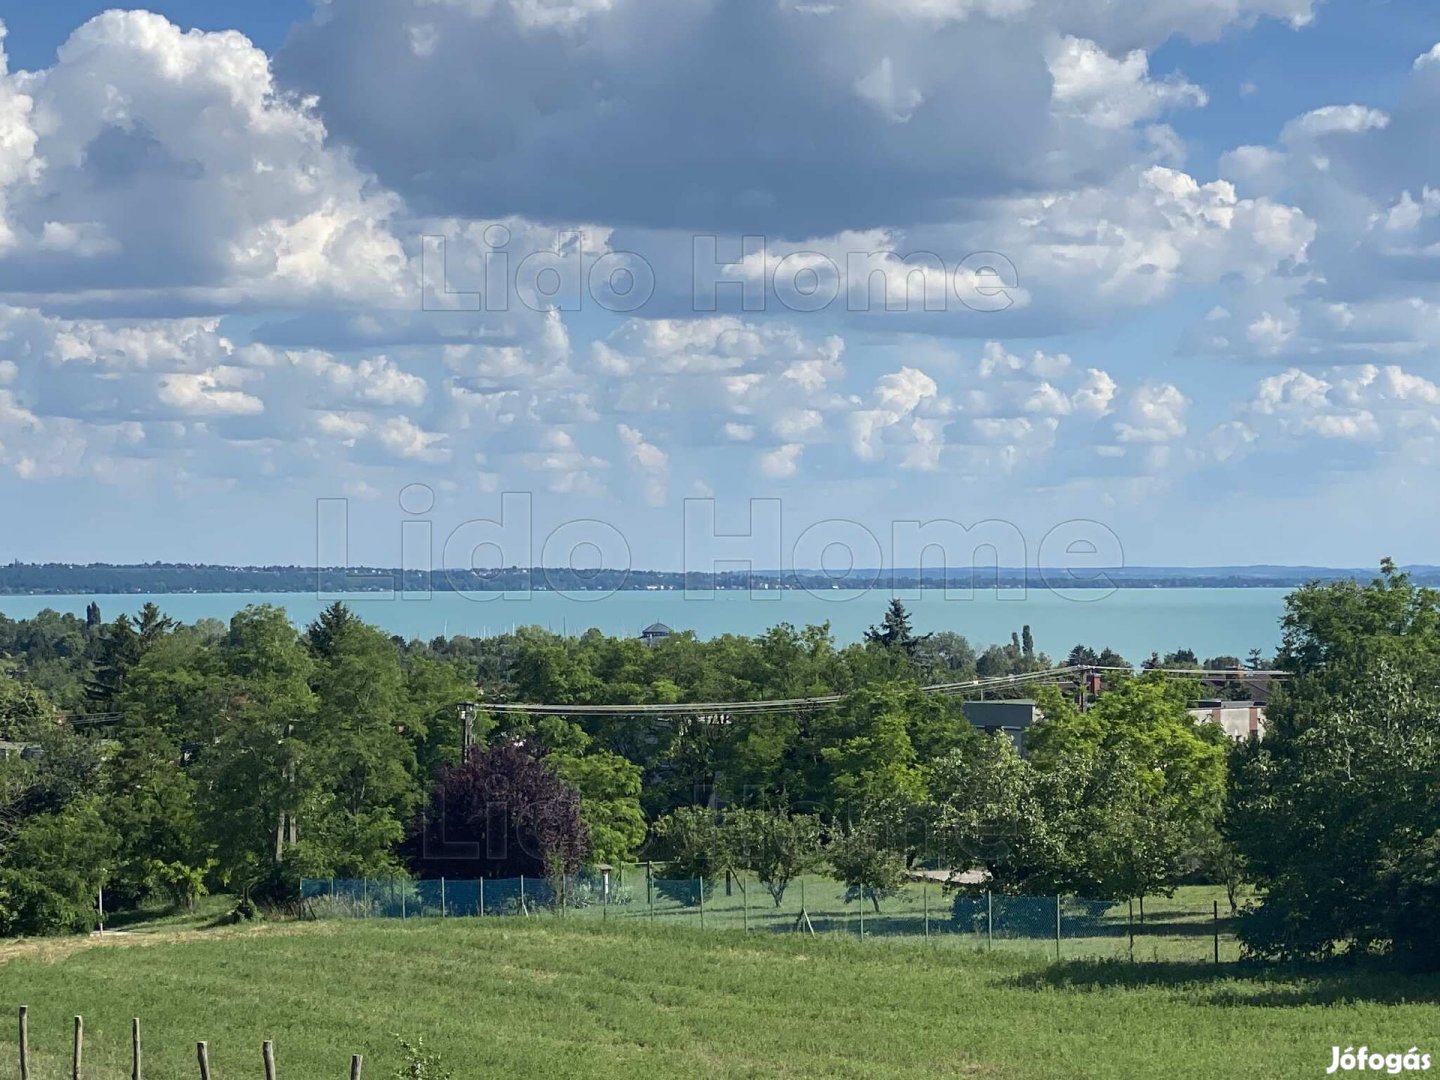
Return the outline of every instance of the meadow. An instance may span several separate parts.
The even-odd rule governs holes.
[[[260,1041],[275,1039],[281,1080],[345,1076],[351,1053],[364,1053],[368,1080],[388,1078],[402,1062],[394,1033],[438,1051],[460,1080],[476,1077],[906,1077],[1121,1078],[1310,1077],[1324,1074],[1334,1045],[1435,1052],[1440,1022],[1440,979],[1402,976],[1378,968],[1332,965],[1287,969],[1196,962],[1048,961],[1036,953],[982,950],[922,938],[713,932],[681,924],[536,916],[524,918],[293,921],[201,929],[175,919],[104,936],[12,942],[0,948],[0,1004],[28,1004],[35,1080],[68,1076],[72,1015],[86,1017],[85,1077],[101,1080],[129,1075],[129,1018],[142,1017],[147,1078],[195,1077],[195,1040],[208,1040],[215,1080],[261,1076]],[[14,1075],[14,1045],[3,1054],[5,1074]]]

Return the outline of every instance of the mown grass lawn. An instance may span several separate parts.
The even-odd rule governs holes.
[[[483,1077],[849,1077],[1180,1078],[1324,1076],[1333,1045],[1440,1052],[1440,980],[1337,967],[1269,974],[1229,965],[1151,963],[1059,964],[1005,951],[991,955],[909,939],[856,940],[705,931],[542,917],[293,923],[16,943],[0,947],[0,1004],[28,1004],[36,1080],[68,1075],[72,1015],[86,1017],[86,1080],[128,1076],[130,1017],[142,1017],[147,1078],[196,1077],[194,1042],[208,1040],[216,1080],[261,1076],[260,1042],[275,1039],[281,1080],[345,1077],[351,1052],[365,1053],[367,1080],[387,1078],[400,1061],[391,1033],[420,1038],[443,1054],[459,1080]],[[13,1040],[0,1055],[4,1075],[15,1076]]]

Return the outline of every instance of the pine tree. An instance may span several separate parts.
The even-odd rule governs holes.
[[[871,626],[865,633],[865,640],[869,643],[879,644],[885,647],[898,647],[904,650],[907,655],[913,655],[916,647],[920,642],[926,640],[931,635],[916,636],[912,631],[909,613],[900,599],[894,598],[890,602],[880,627]]]
[[[129,616],[122,614],[103,628],[99,637],[93,676],[86,684],[86,697],[91,704],[100,708],[110,708],[123,688],[126,673],[139,661],[142,650],[140,637]]]
[[[342,602],[336,601],[322,611],[315,621],[307,627],[307,638],[312,654],[321,659],[330,658],[341,646],[342,640],[352,629],[361,624],[361,620]]]
[[[174,620],[162,614],[159,608],[152,602],[147,602],[142,608],[136,621],[136,626],[140,641],[140,650],[142,654],[157,641],[172,630],[176,625]]]

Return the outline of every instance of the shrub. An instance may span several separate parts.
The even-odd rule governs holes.
[[[396,1033],[394,1037],[399,1045],[403,1059],[402,1064],[395,1069],[391,1075],[394,1080],[451,1080],[453,1072],[445,1066],[439,1053],[425,1050],[423,1038],[417,1038],[413,1044]]]

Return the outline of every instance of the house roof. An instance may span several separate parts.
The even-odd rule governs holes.
[[[670,634],[674,631],[665,624],[660,622],[656,622],[649,625],[642,630],[642,636],[649,635]]]

